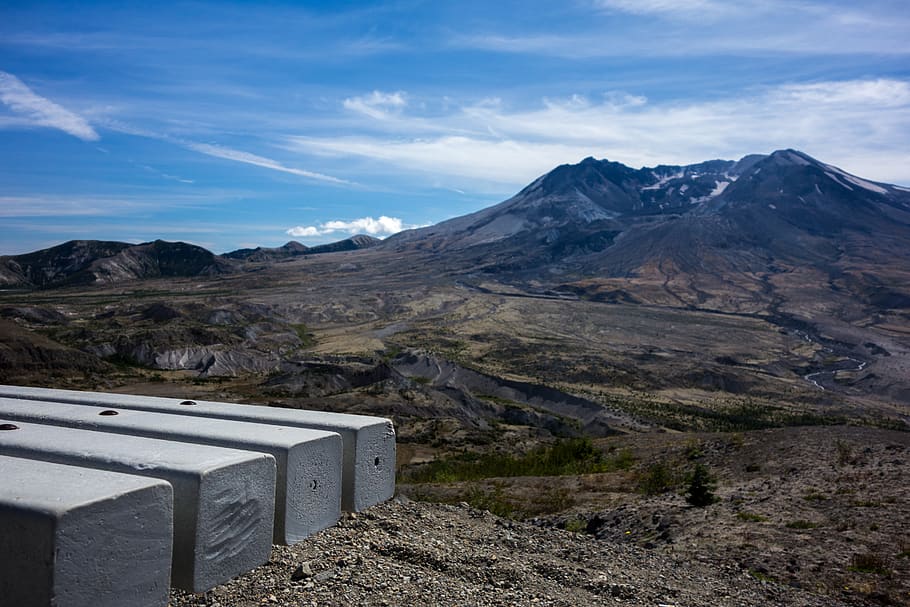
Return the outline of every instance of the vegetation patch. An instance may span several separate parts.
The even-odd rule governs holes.
[[[640,492],[648,496],[654,496],[669,492],[675,491],[678,487],[681,481],[679,473],[671,466],[664,462],[656,462],[648,466],[644,472],[639,475],[637,486]]]
[[[847,569],[851,571],[861,573],[883,575],[889,575],[891,572],[887,559],[873,553],[865,553],[861,554],[854,554],[851,560],[851,564]]]
[[[495,452],[483,454],[464,452],[450,458],[440,459],[419,466],[403,474],[400,480],[407,483],[448,483],[489,478],[529,476],[557,476],[607,472],[628,469],[634,460],[628,452],[622,452],[611,458],[606,458],[601,450],[595,447],[589,438],[561,439],[550,445],[541,446],[524,454],[516,455]]]
[[[418,501],[455,504],[464,503],[475,509],[488,511],[500,517],[518,520],[562,512],[575,505],[575,500],[567,489],[557,486],[541,488],[530,499],[519,496],[502,482],[489,484],[471,483],[466,490],[444,497],[433,491],[423,491],[419,488],[410,492],[410,497]]]
[[[741,511],[737,513],[737,519],[748,522],[765,522],[769,520],[765,517],[755,513]]]
[[[707,467],[700,463],[695,465],[693,471],[688,475],[687,480],[688,485],[686,493],[686,500],[690,505],[698,507],[704,507],[714,503],[719,499],[712,493],[716,486],[716,479],[709,471]]]
[[[315,336],[303,322],[289,325],[293,328],[301,342],[301,347],[306,348],[312,348],[317,344]]]

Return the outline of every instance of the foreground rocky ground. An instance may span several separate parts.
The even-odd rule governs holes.
[[[720,567],[694,559],[663,555],[639,547],[600,540],[590,535],[506,520],[465,505],[440,505],[397,500],[358,514],[347,514],[339,524],[296,546],[275,548],[269,563],[202,596],[173,591],[171,607],[225,607],[337,605],[468,605],[472,606],[513,605],[593,606],[609,604],[656,607],[733,606],[761,606],[774,605],[830,607],[865,604],[849,597],[820,596],[781,584],[759,580],[735,566]]]

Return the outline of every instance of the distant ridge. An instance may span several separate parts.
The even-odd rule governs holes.
[[[251,262],[261,262],[272,261],[305,255],[310,255],[334,252],[357,250],[373,247],[382,242],[381,240],[367,235],[356,235],[350,238],[331,243],[308,247],[296,241],[291,241],[280,247],[272,248],[257,247],[252,249],[240,249],[223,254],[226,258]]]
[[[0,257],[0,285],[30,288],[41,288],[98,283],[110,283],[159,277],[209,276],[235,271],[231,263],[201,247],[181,242],[156,241],[135,245],[129,243],[85,240],[75,240],[47,249],[21,255]]]
[[[280,247],[268,248],[264,247],[248,248],[239,249],[223,254],[225,258],[248,261],[266,261],[286,258],[291,257],[305,253],[309,248],[296,241],[290,241]]]
[[[0,256],[0,286],[20,288],[43,288],[110,283],[164,277],[187,277],[220,275],[239,271],[241,262],[271,262],[293,257],[363,249],[375,246],[383,241],[367,235],[359,235],[336,242],[310,248],[293,240],[281,247],[269,248],[240,249],[219,256],[204,248],[187,243],[158,240],[137,245],[115,241],[73,240],[50,248],[19,255]]]

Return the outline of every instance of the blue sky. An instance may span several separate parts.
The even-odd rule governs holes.
[[[500,202],[549,169],[594,155],[634,166],[689,163],[793,147],[866,178],[910,186],[910,4],[904,0],[832,1],[810,0],[600,0],[457,2],[408,0],[397,2],[6,2],[0,11],[0,254],[22,253],[77,238],[140,242],[159,238],[192,242],[220,252],[248,246],[277,246],[292,238],[312,245],[366,232],[381,237],[403,228],[430,224]]]

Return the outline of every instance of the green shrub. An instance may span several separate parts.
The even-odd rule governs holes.
[[[649,466],[645,472],[639,476],[638,483],[638,489],[646,495],[651,496],[657,495],[675,490],[679,484],[677,472],[664,462],[655,462]]]
[[[706,466],[698,462],[688,477],[687,482],[686,501],[690,504],[697,507],[704,507],[714,503],[717,499],[713,492],[716,486],[716,480],[710,473]]]
[[[736,517],[741,520],[749,522],[765,522],[769,519],[761,515],[753,513],[747,512],[738,512]]]
[[[582,518],[573,518],[565,521],[565,530],[576,533],[583,532],[587,529],[587,521]]]

